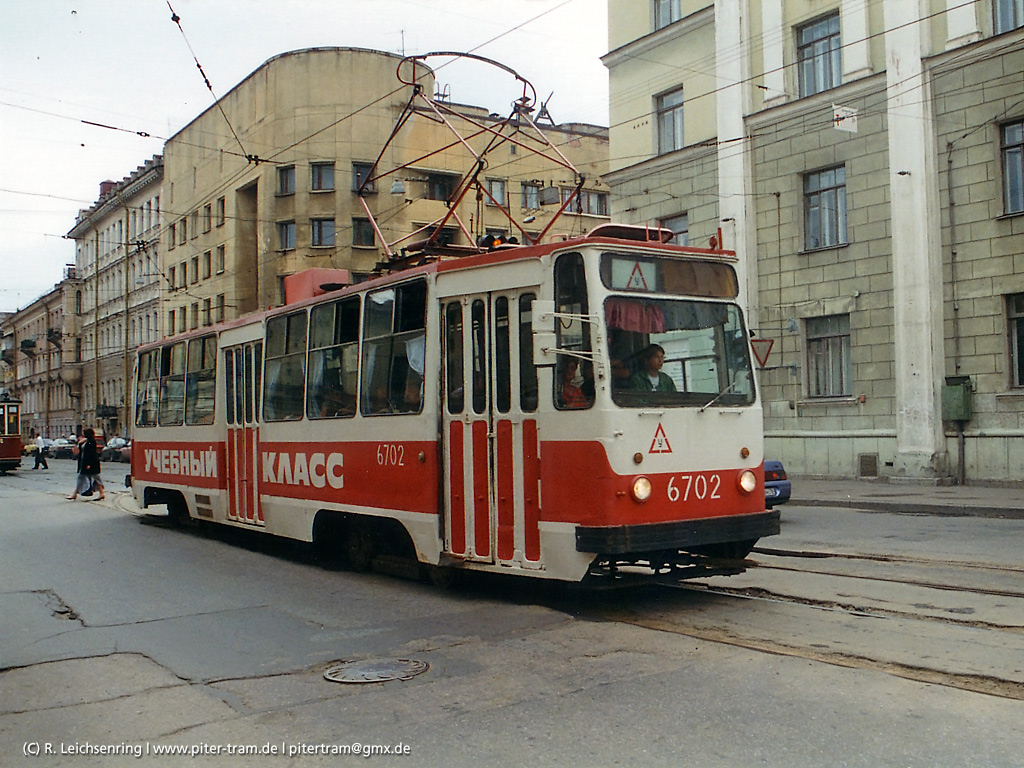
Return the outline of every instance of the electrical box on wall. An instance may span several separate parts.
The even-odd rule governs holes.
[[[966,376],[952,376],[945,379],[945,384],[942,389],[941,399],[942,420],[968,422],[972,417],[972,387],[970,377]]]

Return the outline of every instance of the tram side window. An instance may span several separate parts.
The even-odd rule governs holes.
[[[425,345],[426,283],[422,280],[368,293],[364,313],[361,410],[363,414],[372,415],[391,413],[416,413],[422,410]]]
[[[532,311],[532,304],[536,297],[532,294],[523,294],[519,301],[519,371],[521,407],[524,412],[533,412],[537,410],[538,402],[538,378],[533,356]]]
[[[138,376],[136,394],[136,425],[141,427],[156,426],[160,387],[160,349],[155,349],[140,355],[138,363]]]
[[[589,313],[584,267],[582,255],[577,253],[561,255],[555,265],[555,279],[556,313],[575,316],[571,318],[561,317],[556,320],[557,347],[569,353],[560,355],[554,383],[554,400],[558,409],[586,409],[593,404],[594,396],[593,367],[591,362],[582,358],[589,356],[591,348],[590,324],[580,319]]]
[[[186,382],[185,417],[186,423],[192,425],[213,424],[215,411],[216,337],[212,335],[188,341],[188,352]]]
[[[495,397],[498,411],[503,414],[509,412],[511,407],[511,345],[509,315],[509,302],[506,297],[500,296],[495,300],[494,313],[495,336],[494,341]]]
[[[359,297],[352,297],[316,307],[311,311],[310,347],[307,372],[307,395],[306,412],[309,419],[348,417],[355,415],[358,379]]]
[[[6,435],[20,435],[20,430],[19,407],[16,405],[8,404],[6,410]]]
[[[454,414],[462,413],[465,402],[465,393],[463,363],[463,312],[461,303],[456,301],[448,304],[445,309],[445,340],[446,381],[447,409],[449,413]]]
[[[263,414],[266,421],[300,420],[303,414],[306,350],[306,336],[307,314],[303,311],[287,315],[272,318],[267,322],[266,343],[266,379],[264,383]]]
[[[236,424],[235,385],[234,350],[226,350],[224,354],[225,398],[226,412],[226,423],[230,425]]]
[[[162,426],[174,426],[183,424],[184,406],[185,372],[185,342],[179,342],[161,349],[160,370],[159,423]]]

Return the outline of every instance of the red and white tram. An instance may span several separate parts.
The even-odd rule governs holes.
[[[584,237],[435,260],[365,282],[141,348],[137,365],[131,488],[140,506],[167,504],[170,514],[309,541],[365,569],[378,554],[414,559],[436,574],[459,568],[576,581],[647,571],[674,579],[713,572],[723,558],[743,558],[759,538],[779,532],[779,516],[764,504],[761,411],[731,252],[666,245],[664,231],[605,224]]]
[[[20,467],[23,444],[21,430],[21,401],[10,397],[5,391],[0,397],[0,474]]]

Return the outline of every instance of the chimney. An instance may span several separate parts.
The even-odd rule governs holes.
[[[109,195],[117,186],[117,182],[111,180],[107,180],[100,183],[100,199],[102,199]]]

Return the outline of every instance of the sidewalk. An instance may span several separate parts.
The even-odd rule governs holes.
[[[845,506],[853,509],[888,512],[941,515],[992,517],[1024,520],[1024,487],[1008,488],[973,486],[945,486],[907,481],[839,480],[815,479],[790,476],[792,487],[791,505],[812,506]]]

